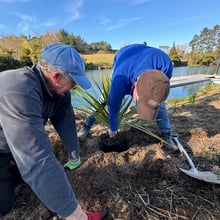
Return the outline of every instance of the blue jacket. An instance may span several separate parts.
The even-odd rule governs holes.
[[[112,77],[112,82],[108,99],[108,103],[109,117],[110,129],[115,132],[118,128],[117,120],[118,122],[118,115],[122,101],[125,95],[133,95],[134,84],[140,74],[145,71],[154,69],[159,70],[165,74],[168,78],[172,77],[173,66],[171,61],[169,57],[166,53],[159,49],[147,46],[140,44],[135,44],[126,46],[119,50],[114,59]]]
[[[48,134],[45,130],[45,124],[49,118],[61,137],[66,147],[73,148],[73,134],[76,133],[73,121],[74,121],[73,109],[71,105],[71,97],[69,92],[62,96],[55,97],[50,93],[40,72],[34,65],[32,68],[27,67],[15,70],[9,70],[0,73],[0,153],[6,153],[11,152],[15,160],[21,174],[24,180],[32,189],[40,199],[51,211],[55,212],[61,216],[65,217],[69,215],[74,211],[78,204],[69,182],[64,171],[63,167],[54,155],[52,146],[49,139]]]

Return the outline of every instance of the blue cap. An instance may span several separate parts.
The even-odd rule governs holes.
[[[53,43],[55,44],[50,44],[45,47],[42,53],[42,58],[50,64],[65,72],[70,75],[73,80],[80,86],[85,89],[89,89],[92,86],[89,80],[86,76],[85,71],[85,65],[83,60],[79,54],[71,45],[67,45],[60,43]]]

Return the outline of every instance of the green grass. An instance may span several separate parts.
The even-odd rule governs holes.
[[[98,54],[83,54],[81,55],[83,58],[85,62],[87,68],[90,69],[98,68],[107,69],[112,67],[113,63],[114,55],[116,54],[112,53],[103,53]]]
[[[166,101],[167,105],[176,106],[177,106],[177,104],[189,102],[190,104],[194,104],[196,100],[196,98],[200,97],[206,94],[211,91],[213,91],[217,89],[220,89],[220,85],[210,85],[212,84],[208,85],[199,90],[198,92],[186,97],[176,98],[172,98]]]

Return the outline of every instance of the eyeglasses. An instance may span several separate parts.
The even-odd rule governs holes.
[[[71,80],[73,82],[73,86],[72,89],[76,89],[77,85],[77,84],[68,73],[64,72],[60,72],[65,79],[67,80]]]
[[[77,88],[77,84],[73,79],[72,82],[73,80],[73,85],[72,89],[76,89]]]
[[[59,73],[63,75],[62,76],[67,80],[71,80],[69,79],[73,80],[72,79],[68,73],[64,72],[59,71],[61,72]]]

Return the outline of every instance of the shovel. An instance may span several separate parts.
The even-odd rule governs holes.
[[[185,157],[189,163],[189,164],[191,168],[190,170],[182,169],[184,168],[178,168],[185,174],[197,179],[207,182],[213,183],[220,184],[220,175],[217,175],[210,171],[199,171],[195,166],[191,159],[184,148],[183,147],[179,141],[177,136],[172,136],[173,140],[176,144],[176,145],[180,151]]]

